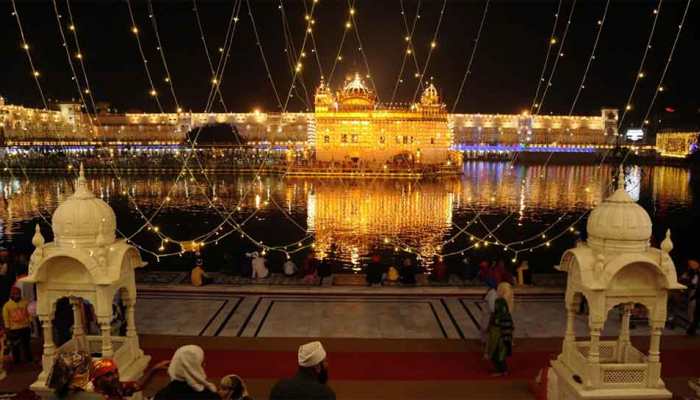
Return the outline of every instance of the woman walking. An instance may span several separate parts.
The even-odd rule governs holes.
[[[495,371],[491,376],[505,376],[508,372],[506,360],[512,353],[512,343],[513,323],[506,300],[502,298],[498,298],[495,302],[495,311],[490,322],[487,349],[487,353],[494,365]]]

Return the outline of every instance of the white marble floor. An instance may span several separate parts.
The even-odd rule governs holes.
[[[194,335],[236,337],[338,337],[361,338],[440,338],[471,339],[478,338],[481,325],[483,303],[476,297],[388,296],[269,295],[254,295],[145,293],[139,296],[136,315],[139,332],[148,334]],[[515,336],[527,338],[564,336],[565,316],[562,299],[550,296],[528,298],[517,301],[514,313]],[[619,330],[620,318],[612,311],[602,334],[614,336]],[[586,336],[586,316],[578,316],[575,327],[578,336]],[[648,335],[648,327],[641,324],[632,330],[633,335]],[[667,330],[664,334],[683,334],[682,328]]]

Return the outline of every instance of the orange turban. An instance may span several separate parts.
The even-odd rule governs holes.
[[[111,372],[117,372],[118,368],[115,362],[111,359],[101,359],[97,360],[93,363],[92,381]]]

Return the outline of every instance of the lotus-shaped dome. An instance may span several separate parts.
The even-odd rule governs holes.
[[[616,191],[591,212],[587,223],[588,243],[591,247],[603,250],[627,252],[643,252],[648,248],[652,230],[652,223],[648,213],[631,198],[624,188],[624,175],[621,170]]]
[[[101,246],[115,241],[116,217],[112,208],[105,202],[97,197],[88,189],[82,164],[81,163],[79,178],[77,179],[75,192],[70,197],[60,204],[53,214],[52,219],[52,226],[55,241],[59,246],[80,247],[86,247]]]
[[[346,84],[343,89],[343,93],[346,97],[355,96],[362,97],[366,97],[370,95],[370,90],[366,86],[364,82],[360,77],[358,73],[356,73],[353,79],[349,80]]]

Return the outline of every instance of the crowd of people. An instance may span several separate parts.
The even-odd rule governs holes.
[[[185,345],[176,350],[171,359],[158,362],[148,369],[138,381],[124,381],[120,379],[119,369],[113,360],[104,358],[94,359],[85,351],[70,351],[58,353],[48,379],[48,387],[53,390],[54,399],[78,400],[91,397],[88,392],[100,393],[105,400],[124,400],[139,392],[143,391],[157,372],[166,370],[169,379],[168,383],[154,394],[153,400],[252,400],[245,383],[238,375],[230,374],[223,377],[217,385],[208,379],[205,369],[205,354],[203,349],[196,345]],[[269,395],[270,400],[332,400],[336,398],[334,391],[328,384],[328,369],[327,354],[321,342],[315,341],[301,345],[298,349],[298,370],[294,376],[279,380],[272,388]]]
[[[82,351],[71,351],[58,354],[48,381],[57,399],[81,399],[85,392],[94,391],[102,394],[105,399],[116,400],[126,398],[143,389],[157,371],[166,370],[171,381],[156,393],[154,400],[183,399],[251,399],[242,378],[232,374],[224,376],[217,385],[207,380],[204,365],[204,350],[195,345],[188,345],[177,349],[170,360],[157,363],[136,382],[121,382],[117,365],[110,359],[92,359],[90,354]],[[513,289],[514,281],[513,273],[506,268],[504,262],[496,260],[480,262],[474,278],[479,280],[486,286],[480,323],[483,358],[492,362],[492,376],[503,376],[509,373],[507,360],[512,355],[515,305]],[[26,257],[11,258],[7,250],[0,250],[0,295],[8,297],[2,308],[3,329],[0,333],[0,342],[5,341],[9,344],[11,358],[16,364],[34,362],[30,344],[33,318],[32,304],[24,298],[14,279],[26,272]],[[298,348],[298,372],[292,377],[281,380],[271,388],[270,399],[335,399],[335,394],[328,384],[327,353],[320,342],[310,342]],[[418,268],[412,258],[407,257],[392,261],[398,266],[384,264],[380,255],[374,254],[367,265],[366,278],[369,285],[381,285],[391,281],[415,285]],[[679,275],[680,282],[687,286],[688,335],[695,335],[700,321],[700,310],[697,306],[700,262],[690,259]],[[56,306],[54,341],[59,346],[69,340],[72,324],[81,323],[85,332],[97,331],[96,327],[90,327],[90,303],[80,303],[87,317],[80,321],[73,321],[72,305],[65,299]],[[317,259],[312,251],[304,258],[300,269],[291,259],[287,259],[281,268],[285,275],[316,279],[330,274],[330,266],[327,261]],[[250,261],[248,269],[243,271],[255,279],[266,279],[270,273],[264,253],[253,252],[245,255]],[[194,285],[204,285],[212,281],[204,269],[202,256],[197,255],[191,278]],[[444,280],[451,272],[439,257],[434,257],[432,265],[433,279]],[[124,335],[124,324],[119,324],[120,306],[115,300],[113,335]],[[61,311],[65,310],[66,322],[62,322]]]
[[[281,267],[281,272],[287,277],[300,279],[307,284],[321,284],[323,280],[331,275],[333,269],[330,263],[327,259],[318,259],[312,251],[305,257],[301,263],[301,267],[298,266],[291,257],[287,257]],[[256,252],[245,253],[245,255],[237,264],[235,274],[245,278],[250,278],[256,280],[263,280],[271,277],[271,270],[268,259],[265,256],[265,252]],[[190,273],[190,282],[195,286],[199,287],[213,282],[213,278],[211,274],[207,272],[204,265],[204,261],[200,253],[196,251],[195,256],[195,264]],[[235,271],[229,271],[231,274]]]

